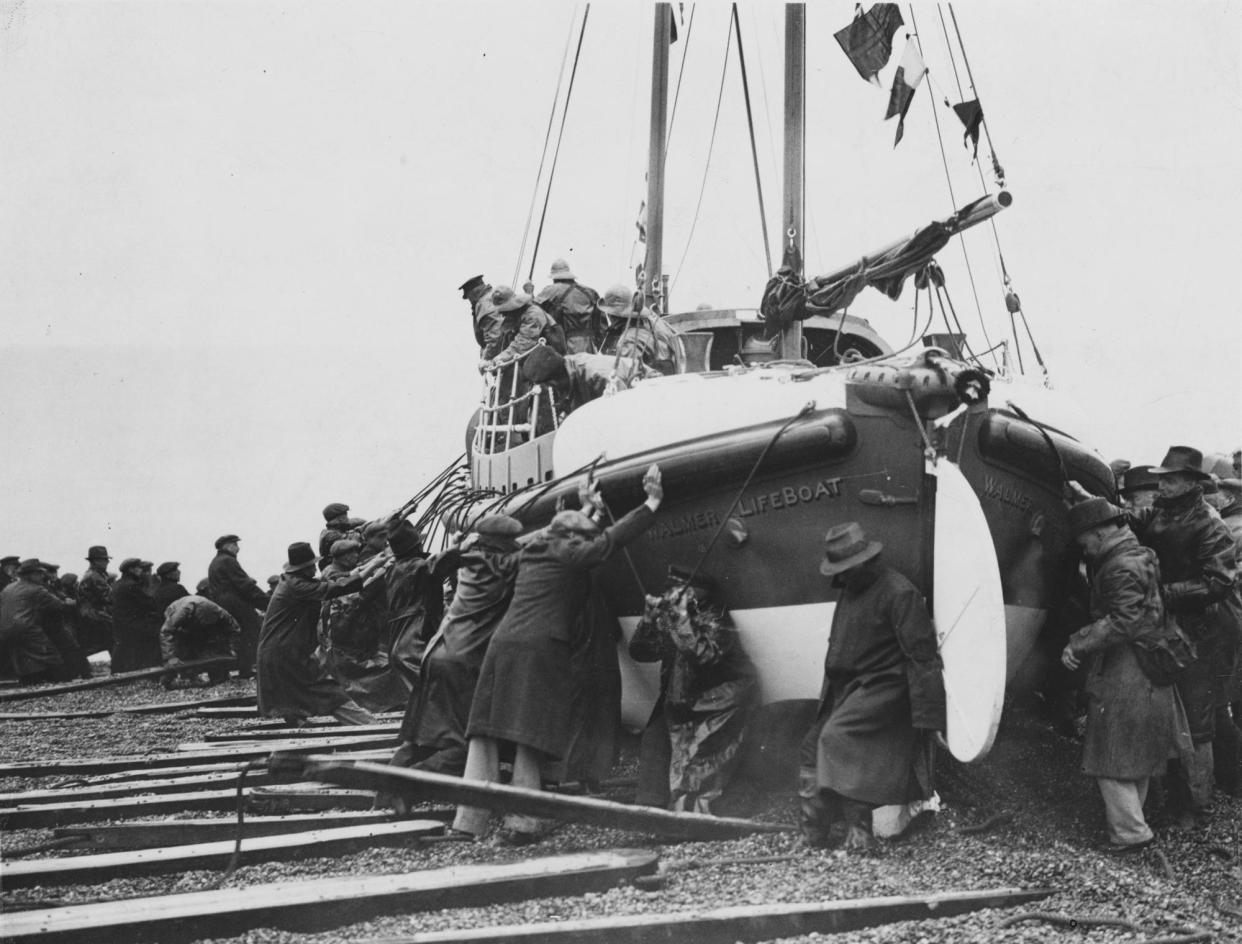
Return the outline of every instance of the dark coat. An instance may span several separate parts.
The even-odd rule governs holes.
[[[444,581],[456,568],[460,558],[455,550],[451,549],[441,554],[430,556],[420,553],[395,558],[386,575],[387,609],[387,625],[385,645],[391,667],[404,679],[407,693],[415,690],[426,645],[439,626],[444,614]]]
[[[318,627],[321,605],[326,600],[358,590],[363,581],[356,577],[336,583],[297,572],[283,575],[276,587],[263,620],[258,643],[256,668],[259,714],[268,717],[299,718],[330,713],[350,700],[340,683],[325,671],[313,655],[318,643]]]
[[[401,738],[422,747],[442,750],[466,747],[466,728],[480,670],[491,639],[509,604],[517,572],[519,548],[513,539],[482,535],[476,544],[461,555],[456,591],[439,629],[423,659],[418,689],[410,699],[402,726]]]
[[[567,352],[572,353],[593,352],[597,350],[602,335],[603,317],[599,307],[599,294],[593,289],[571,280],[553,282],[545,287],[533,299],[563,330]]]
[[[812,768],[817,786],[859,803],[876,806],[908,803],[932,794],[932,732],[946,727],[943,672],[934,629],[921,594],[905,576],[882,564],[874,581],[862,590],[844,589],[834,612],[825,665],[825,675],[816,721],[803,746],[803,766]]]
[[[80,577],[77,586],[77,599],[78,619],[76,624],[79,645],[85,654],[111,650],[114,646],[113,627],[113,586],[107,575],[89,567]]]
[[[40,584],[20,578],[0,590],[0,650],[6,667],[19,677],[50,673],[54,675],[65,665],[67,656],[76,650],[76,642],[65,629],[62,615],[67,605]]]
[[[571,735],[572,703],[576,688],[571,666],[574,637],[590,588],[590,570],[649,528],[654,515],[645,504],[627,514],[612,527],[594,536],[548,529],[532,539],[521,551],[513,598],[485,656],[467,731],[469,737],[482,736],[522,744],[556,759],[564,756]]]
[[[237,651],[239,670],[243,675],[248,675],[254,671],[256,649],[261,625],[261,614],[268,605],[268,597],[242,567],[234,554],[221,549],[209,564],[208,575],[210,598],[225,609],[237,622],[242,632],[237,642]]]
[[[168,606],[177,600],[190,595],[185,587],[179,583],[160,579],[153,589],[152,594],[158,610],[162,614],[167,610]]]
[[[113,673],[132,671],[162,665],[159,636],[163,615],[144,582],[127,573],[121,576],[114,589],[113,607],[115,647],[112,652],[112,669]]]
[[[1106,539],[1093,563],[1090,612],[1093,622],[1071,636],[1069,644],[1074,655],[1088,658],[1086,686],[1088,708],[1082,767],[1087,775],[1122,780],[1136,780],[1163,773],[1168,760],[1191,747],[1188,723],[1173,686],[1155,686],[1140,667],[1134,651],[1135,641],[1156,641],[1170,634],[1159,589],[1160,571],[1153,550],[1141,546],[1127,528]]]
[[[359,591],[326,601],[321,610],[321,643],[328,668],[353,700],[369,711],[382,712],[406,706],[409,689],[396,667],[390,664],[386,638],[387,612],[385,582],[377,579]],[[336,580],[346,573],[334,563],[323,571],[322,578]]]

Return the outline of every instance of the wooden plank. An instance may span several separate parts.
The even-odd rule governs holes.
[[[176,753],[93,758],[80,760],[46,759],[0,764],[0,777],[69,776],[158,767],[171,767],[215,763],[230,759],[240,761],[263,757],[275,751],[296,752],[334,752],[338,750],[366,750],[396,747],[395,737],[371,735],[356,738],[344,737],[337,739],[304,739],[269,742],[260,747],[228,745],[199,745],[201,750]]]
[[[199,811],[230,812],[236,808],[236,788],[143,796],[132,796],[75,803],[50,803],[41,805],[19,806],[0,809],[0,823],[5,829],[44,828],[69,825],[73,823],[130,818],[149,815]]]
[[[161,779],[240,769],[242,764],[231,761],[191,764],[175,767],[165,767],[124,769],[111,773],[96,775],[75,782],[83,785],[96,785],[126,782],[137,784],[152,779]],[[384,760],[391,756],[391,750],[387,749],[344,752],[343,756],[348,756],[360,759]]]
[[[315,744],[355,747],[397,747],[399,743],[395,729],[391,729],[369,734],[351,735],[346,730],[339,732],[335,731],[329,736],[304,736],[300,734],[284,738],[269,740],[252,739],[224,743],[198,742],[185,742],[177,746],[177,752],[191,753],[214,752],[219,756],[227,755],[250,757],[260,757],[275,751],[287,751],[313,748]]]
[[[82,845],[96,851],[149,848],[235,839],[238,827],[235,818],[187,819],[65,827],[53,830],[54,838],[78,838]],[[395,818],[390,811],[380,810],[329,812],[274,816],[246,816],[242,828],[243,837],[250,838],[391,821]],[[420,811],[417,818],[443,820],[442,811]]]
[[[198,709],[195,717],[211,719],[255,719],[259,718],[257,706],[253,708],[245,707],[224,707],[216,708],[210,707]]]
[[[126,900],[113,903],[69,906],[5,914],[3,935],[8,942],[38,941],[42,944],[92,944],[106,940],[163,941],[235,936],[258,926],[297,931],[321,931],[387,914],[490,904],[544,896],[563,896],[603,890],[655,870],[658,856],[644,850],[616,850],[541,858],[506,864],[467,865],[401,874],[360,877],[342,876]]]
[[[0,702],[52,696],[69,692],[73,692],[158,678],[170,671],[161,666],[137,671],[99,677],[81,681],[42,686],[38,688],[29,688],[0,691]],[[229,658],[217,657],[186,662],[180,669],[205,669],[223,666],[235,666],[236,660]]]
[[[459,778],[407,768],[385,766],[371,762],[336,759],[331,757],[307,757],[303,773],[308,779],[399,794],[415,799],[454,803],[487,808],[495,811],[535,816],[691,840],[727,839],[759,832],[792,832],[796,827],[733,818],[691,813],[677,813],[651,807],[629,805],[591,797],[578,797]]]
[[[619,915],[602,918],[413,934],[408,936],[372,938],[370,944],[504,944],[533,941],[550,944],[650,944],[654,942],[708,944],[730,944],[844,932],[900,922],[953,916],[990,908],[1011,907],[1047,898],[1057,890],[1045,889],[1003,889],[940,893],[921,896],[899,896],[769,905],[747,905],[712,910],[661,914]]]
[[[142,850],[81,855],[0,863],[0,879],[6,889],[108,880],[112,878],[165,873],[173,871],[226,868],[237,846],[234,839]],[[241,865],[266,861],[347,854],[371,848],[406,844],[417,837],[443,833],[444,823],[436,820],[404,820],[316,830],[309,832],[258,837],[242,842]]]
[[[334,809],[357,810],[369,810],[374,807],[376,793],[370,790],[326,789],[314,782],[302,784],[284,784],[256,788],[250,795],[249,807],[257,812],[266,813],[302,812]]]
[[[235,730],[239,732],[244,731],[276,730],[289,727],[283,719],[254,718],[245,721]],[[307,720],[306,728],[343,728],[349,727],[338,719],[331,717],[312,717]],[[377,723],[400,723],[404,716],[404,711],[372,713]],[[300,728],[295,730],[301,731],[306,729]]]
[[[232,764],[231,770],[164,779],[151,779],[139,783],[121,782],[46,790],[34,790],[0,794],[0,817],[6,807],[82,802],[121,797],[132,797],[141,794],[182,793],[202,789],[217,789],[236,784],[242,764]],[[256,769],[247,773],[247,785],[256,785],[271,782],[269,771]]]
[[[236,706],[254,705],[257,699],[253,694],[202,699],[156,702],[129,707],[53,712],[0,712],[0,720],[17,721],[28,721],[108,717],[115,714],[161,714],[200,709],[210,706]]]
[[[389,734],[395,739],[400,729],[400,722],[369,725],[347,726],[324,726],[296,728],[282,727],[269,730],[259,730],[253,729],[216,734],[205,735],[205,743],[217,746],[235,743],[256,743],[274,740],[338,737],[343,736],[346,732],[351,736],[361,736],[365,734]]]

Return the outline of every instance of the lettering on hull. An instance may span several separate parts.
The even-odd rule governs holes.
[[[797,486],[786,486],[780,489],[742,497],[734,511],[735,516],[743,518],[789,509],[801,504],[816,502],[822,499],[840,497],[842,479],[837,477]],[[670,517],[659,521],[647,532],[646,538],[656,540],[671,538],[702,529],[719,527],[720,521],[718,514],[710,509],[699,512]]]
[[[1029,512],[1032,506],[1032,498],[1011,485],[1006,484],[992,476],[984,475],[983,497],[1014,507],[1024,513]]]

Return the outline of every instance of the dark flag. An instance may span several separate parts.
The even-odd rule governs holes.
[[[892,36],[904,22],[897,4],[881,3],[870,7],[865,13],[861,12],[861,3],[852,23],[835,33],[835,38],[862,78],[879,87],[877,73],[887,65],[892,53]]]
[[[895,74],[885,120],[897,115],[899,119],[895,138],[894,147],[901,142],[904,132],[904,119],[907,113],[915,91],[926,73],[926,66],[913,41],[908,41],[900,63]]]
[[[952,108],[965,127],[965,131],[963,139],[964,147],[968,140],[973,143],[973,158],[977,158],[980,130],[983,115],[979,101],[977,99],[953,105]]]

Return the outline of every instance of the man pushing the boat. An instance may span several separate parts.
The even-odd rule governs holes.
[[[859,850],[872,846],[871,811],[879,806],[905,804],[933,795],[934,734],[945,730],[946,716],[943,671],[934,628],[921,593],[907,578],[879,560],[883,544],[868,540],[859,524],[852,522],[831,528],[825,537],[826,553],[819,570],[842,589],[832,621],[822,689],[815,723],[803,742],[799,784],[802,832],[810,844],[823,847],[839,837],[837,831],[843,825],[845,848]]]

